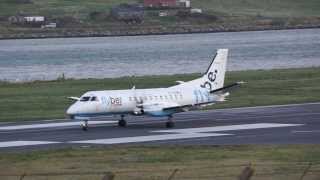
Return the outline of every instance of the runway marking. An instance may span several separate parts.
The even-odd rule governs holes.
[[[177,129],[167,130],[163,130],[151,131],[154,132],[173,133],[194,133],[213,132],[225,131],[240,130],[245,130],[256,129],[269,128],[286,127],[297,126],[301,126],[305,124],[288,124],[270,123],[257,123],[255,124],[247,124],[235,125],[223,126],[209,127],[195,128]]]
[[[78,121],[76,122],[70,122],[52,123],[46,123],[38,124],[20,125],[2,126],[0,126],[0,130],[16,130],[29,129],[46,128],[58,127],[71,126],[80,126],[80,123],[82,123]],[[116,123],[118,121],[91,121],[90,120],[89,125],[93,125],[104,124]]]
[[[232,135],[234,134],[220,133],[209,133],[212,132],[226,131],[239,130],[246,130],[255,129],[270,128],[283,127],[300,126],[304,124],[288,124],[266,123],[258,123],[256,124],[249,124],[235,125],[225,126],[211,127],[193,128],[179,129],[165,130],[149,131],[152,133],[169,133],[171,134],[139,136],[133,137],[110,138],[106,139],[87,140],[79,141],[72,141],[68,143],[98,144],[115,144],[130,143],[145,142],[152,141],[171,140],[186,139],[195,138],[212,137]]]
[[[213,110],[205,110],[208,111],[223,111],[234,110],[251,109],[268,108],[272,108],[287,107],[298,106],[315,105],[320,105],[320,102],[313,102],[309,103],[301,103],[289,104],[277,105],[273,105],[257,106],[242,107],[234,108],[229,108]]]
[[[55,144],[60,142],[43,141],[8,141],[6,142],[0,142],[0,148],[11,147],[25,146],[40,145]]]
[[[129,143],[146,142],[151,141],[170,140],[184,139],[193,138],[210,137],[217,136],[221,136],[231,135],[233,134],[228,134],[208,133],[202,133],[204,134],[196,133],[191,133],[189,134],[176,134],[156,135],[145,136],[127,137],[120,138],[100,139],[94,140],[74,141],[69,142],[71,143],[98,144],[116,144]]]
[[[312,130],[306,131],[300,130],[302,131],[290,131],[293,133],[320,133],[320,130]]]

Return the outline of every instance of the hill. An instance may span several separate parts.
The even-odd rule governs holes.
[[[112,7],[124,3],[142,3],[142,0],[94,0],[90,1],[80,0],[48,0],[44,1],[40,0],[2,0],[0,3],[0,38],[56,37],[71,36],[90,36],[123,35],[152,34],[180,33],[230,31],[251,30],[279,29],[294,28],[320,27],[320,0],[310,0],[306,1],[298,0],[196,0],[191,1],[192,8],[200,8],[203,12],[201,15],[179,14],[178,10],[173,9],[165,10],[149,10],[145,11],[144,21],[140,24],[132,23],[127,23],[110,18],[109,14]],[[29,15],[39,15],[44,16],[51,22],[58,22],[58,29],[44,29],[13,25],[8,22],[8,17],[18,15],[18,14]],[[161,11],[168,11],[170,15],[163,17],[158,16]]]

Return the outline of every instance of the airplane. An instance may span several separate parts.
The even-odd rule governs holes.
[[[123,90],[90,91],[85,93],[80,97],[70,97],[68,98],[76,101],[67,109],[66,113],[71,119],[82,120],[81,127],[85,132],[88,128],[88,121],[93,118],[98,116],[115,115],[120,115],[120,120],[118,120],[118,127],[127,127],[127,121],[124,119],[125,115],[133,115],[138,116],[145,115],[159,117],[167,117],[166,126],[168,128],[174,127],[174,123],[172,119],[173,114],[197,109],[220,102],[225,101],[225,97],[229,95],[228,89],[241,85],[244,82],[238,82],[225,86],[224,83],[228,53],[228,49],[218,49],[209,67],[202,77],[187,82],[177,81],[178,84],[170,87],[164,88],[140,89],[135,88]]]

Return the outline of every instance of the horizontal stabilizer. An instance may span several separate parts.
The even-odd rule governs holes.
[[[228,89],[230,89],[240,86],[240,85],[246,83],[242,81],[239,81],[241,82],[237,82],[223,87],[221,88],[220,88],[210,91],[210,93],[214,93],[224,91]]]

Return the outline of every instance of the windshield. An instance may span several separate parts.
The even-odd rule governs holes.
[[[98,100],[96,96],[92,96],[94,97],[91,97],[91,101],[98,101]]]
[[[90,97],[89,96],[85,96],[81,98],[80,101],[82,102],[89,101]]]
[[[95,96],[83,96],[85,97],[81,97],[80,101],[82,102],[93,101],[98,101],[98,98]]]

